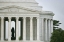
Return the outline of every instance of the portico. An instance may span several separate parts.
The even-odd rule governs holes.
[[[3,0],[0,0],[0,42],[50,42],[51,33],[53,32],[53,19],[54,13],[50,11],[45,11],[43,10],[42,12],[42,7],[37,5],[39,4],[34,0],[14,0],[16,1],[12,0],[5,0],[7,1]],[[12,28],[11,29],[11,25],[14,25],[10,23],[13,21],[14,21],[15,25],[15,29],[14,27]],[[5,37],[6,31],[8,31],[7,34],[8,32],[8,37],[6,40]],[[6,26],[6,22],[4,21],[8,21],[8,27],[7,25],[8,29],[7,30],[5,24]],[[19,25],[19,20],[20,22],[20,28]],[[14,40],[11,38],[16,38]],[[20,32],[20,37],[19,35]],[[20,40],[18,39],[21,38]],[[14,36],[11,36],[12,35]]]
[[[19,19],[23,21],[23,24],[22,25],[23,25],[23,34],[21,36],[23,35],[23,37],[22,37],[23,39],[22,40],[26,41],[27,40],[26,36],[27,36],[28,33],[26,32],[27,30],[26,29],[27,29],[27,25],[30,25],[28,28],[31,28],[29,29],[29,36],[28,38],[30,41],[33,41],[35,39],[35,40],[40,41],[40,34],[39,33],[41,32],[39,31],[40,27],[42,27],[42,40],[44,41],[44,40],[50,39],[49,36],[52,35],[50,34],[52,31],[49,31],[49,30],[52,30],[52,28],[53,28],[51,24],[52,24],[52,19],[47,19],[47,18],[40,18],[35,16],[35,17],[14,17],[16,21],[16,40],[19,41],[19,24],[18,23],[20,23],[18,22],[19,21]],[[1,17],[1,41],[6,41],[4,40],[4,34],[6,33],[4,31],[5,28],[4,28],[4,21],[5,21],[5,17]],[[11,22],[13,17],[10,16],[10,17],[7,17],[8,18],[8,23],[9,25],[8,25],[8,41],[11,41]],[[36,32],[35,32],[35,34],[34,34],[34,29],[35,29]],[[42,25],[41,26],[39,24],[41,22]],[[28,22],[29,19],[29,24],[25,22]],[[48,34],[50,35],[48,36]],[[41,21],[40,20],[41,19]],[[50,21],[48,22],[48,21]],[[36,25],[34,26],[34,25]],[[45,25],[43,26],[43,25]],[[48,25],[50,25],[48,26]],[[34,27],[36,27],[34,28]],[[50,29],[48,30],[48,29]],[[44,31],[44,30],[46,30]],[[37,35],[35,36],[35,35]],[[46,38],[44,39],[44,38]],[[36,21],[36,22],[35,22]],[[36,29],[35,28],[36,28]],[[35,38],[36,38],[36,39]]]

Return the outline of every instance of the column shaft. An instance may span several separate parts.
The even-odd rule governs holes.
[[[39,35],[39,18],[37,16],[37,40],[40,40]]]
[[[33,40],[33,17],[30,17],[30,40]]]
[[[51,20],[51,34],[53,31],[53,20]]]
[[[26,17],[23,17],[23,40],[26,40]]]
[[[48,33],[49,33],[48,37],[48,41],[50,41],[51,34],[50,31],[51,27],[50,26],[50,18],[48,21]]]
[[[42,18],[42,38],[44,42],[44,18]]]
[[[47,41],[47,19],[45,19],[45,41]]]
[[[11,41],[11,17],[8,17],[9,21],[8,22],[8,40]]]
[[[4,39],[4,17],[1,17],[1,41],[5,40]]]
[[[16,39],[18,42],[19,38],[19,20],[18,22],[19,18],[20,17],[16,17]]]

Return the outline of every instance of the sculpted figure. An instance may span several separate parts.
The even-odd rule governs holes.
[[[14,30],[13,26],[11,30],[12,33],[12,37],[14,37]]]

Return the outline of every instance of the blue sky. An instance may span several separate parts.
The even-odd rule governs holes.
[[[64,28],[64,0],[35,0],[40,4],[38,5],[43,7],[43,10],[50,11],[51,11],[55,14],[53,19],[58,20],[62,23],[60,26],[63,30]]]

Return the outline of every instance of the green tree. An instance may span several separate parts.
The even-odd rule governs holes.
[[[53,33],[52,32],[51,41],[49,42],[64,42],[64,29],[63,31],[60,27],[59,29],[55,29]]]
[[[55,20],[53,20],[53,28],[54,30],[52,34],[50,42],[64,42],[64,29],[63,31],[60,27],[59,29],[59,25],[61,24],[59,21]]]
[[[58,27],[59,29],[59,25],[62,24],[57,20],[53,20],[53,30],[57,29]]]

